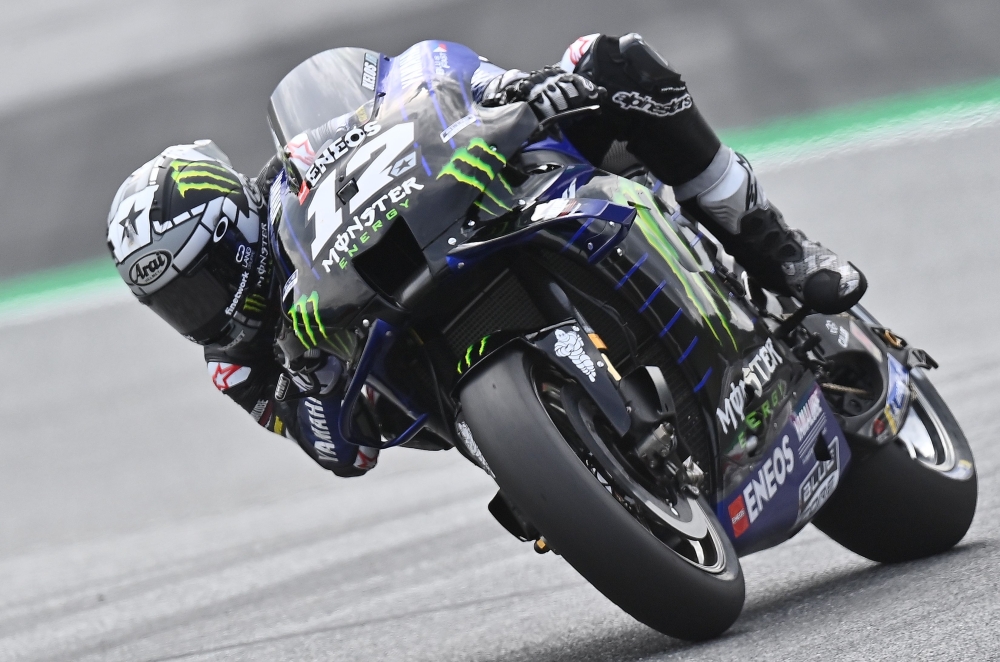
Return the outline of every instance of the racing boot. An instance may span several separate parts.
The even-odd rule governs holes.
[[[685,215],[704,224],[746,271],[763,286],[779,294],[793,297],[811,309],[824,314],[840,314],[855,305],[866,291],[867,281],[857,268],[817,242],[810,241],[800,230],[789,228],[778,210],[768,202],[747,160],[724,145],[706,170],[694,179],[673,189]]]

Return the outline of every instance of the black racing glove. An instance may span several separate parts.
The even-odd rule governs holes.
[[[289,363],[286,360],[276,393],[277,400],[283,400],[307,397],[327,397],[340,385],[340,381],[343,374],[343,366],[339,359],[331,355],[323,353],[316,350],[311,351]],[[289,380],[293,383],[298,393],[293,388],[289,394],[290,387]]]
[[[600,103],[606,96],[606,90],[596,85],[582,75],[567,73],[554,65],[541,70],[529,73],[516,70],[509,71],[493,80],[485,89],[482,106],[498,106],[518,101],[527,101],[539,119],[544,119],[565,111]]]

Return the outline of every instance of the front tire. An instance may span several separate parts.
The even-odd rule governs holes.
[[[735,551],[704,499],[692,500],[705,516],[711,537],[720,550],[714,568],[709,573],[668,546],[612,495],[612,489],[598,480],[560,430],[543,404],[535,376],[537,358],[516,347],[495,356],[489,365],[463,385],[461,395],[463,413],[474,438],[504,494],[574,568],[609,599],[638,620],[665,634],[682,639],[697,640],[713,637],[728,629],[740,614],[745,597],[744,580]]]
[[[929,380],[919,371],[912,374],[917,396],[897,439],[853,464],[830,499],[813,520],[818,529],[848,549],[875,562],[892,563],[918,559],[946,551],[962,540],[971,525],[977,502],[977,478],[968,441],[954,417]]]

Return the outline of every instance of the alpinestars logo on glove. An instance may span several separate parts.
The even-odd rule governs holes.
[[[613,95],[612,100],[624,110],[633,110],[656,117],[663,117],[675,115],[692,107],[693,101],[689,93],[685,91],[682,95],[666,102],[658,102],[647,95],[643,95],[635,91],[619,91]],[[685,88],[675,88],[670,91],[683,91]]]

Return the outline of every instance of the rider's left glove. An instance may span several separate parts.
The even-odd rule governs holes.
[[[557,67],[550,66],[538,71],[527,73],[515,70],[509,71],[490,82],[484,93],[482,104],[486,106],[497,106],[519,101],[527,101],[540,119],[544,119],[565,111],[600,103],[606,95],[606,90],[580,75],[568,73]]]
[[[302,396],[328,396],[338,385],[343,372],[343,365],[337,358],[327,354],[321,354],[315,351],[315,356],[306,355],[297,359],[291,364],[285,366],[285,371],[297,388]]]

